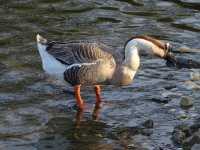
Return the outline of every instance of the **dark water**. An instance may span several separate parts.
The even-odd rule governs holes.
[[[46,75],[42,69],[41,62],[36,46],[36,41],[35,37],[38,33],[45,37],[56,40],[64,41],[78,39],[96,40],[108,45],[117,50],[122,50],[125,42],[132,36],[141,35],[146,35],[172,44],[176,50],[181,46],[186,46],[194,48],[200,48],[200,0],[111,0],[107,1],[87,0],[66,1],[62,0],[0,0],[0,7],[0,112],[0,149],[10,149],[14,150],[57,149],[61,150],[68,149],[132,149],[136,148],[140,149],[145,148],[150,150],[162,148],[165,149],[176,149],[180,146],[174,144],[171,139],[171,134],[175,125],[183,123],[192,124],[199,115],[200,111],[200,97],[199,90],[190,90],[184,87],[184,82],[190,80],[189,75],[193,69],[179,69],[166,67],[165,61],[154,58],[145,54],[141,55],[141,65],[132,83],[124,87],[102,86],[102,98],[105,102],[100,110],[99,121],[93,121],[92,116],[95,100],[95,96],[91,87],[83,87],[82,96],[87,107],[83,115],[83,121],[78,125],[76,121],[76,111],[72,107],[75,101],[74,96],[61,92],[63,85]],[[148,136],[136,131],[134,127],[149,119],[153,120],[154,124],[153,128],[147,129],[151,134]],[[187,111],[179,107],[179,103],[182,96],[192,96],[196,101],[195,105]],[[176,56],[195,60],[199,59],[200,53],[192,53],[188,54],[176,52]],[[167,96],[171,99],[169,107],[163,103],[158,103],[150,100],[154,97],[162,98]],[[183,115],[191,116],[185,119],[179,117]],[[195,82],[200,85],[199,81]]]

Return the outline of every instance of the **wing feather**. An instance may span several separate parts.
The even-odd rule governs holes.
[[[115,58],[115,51],[114,51],[110,48],[107,46],[103,44],[98,42],[82,41],[70,41],[65,43],[55,42],[50,42],[50,43],[47,48],[47,52],[52,55],[58,60],[62,63],[69,65],[77,63],[90,63],[94,62],[99,59],[108,58]]]

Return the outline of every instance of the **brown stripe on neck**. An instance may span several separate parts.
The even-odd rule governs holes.
[[[125,47],[128,43],[129,42],[134,39],[143,39],[151,42],[156,45],[160,48],[165,49],[167,48],[165,43],[162,42],[158,40],[145,36],[135,36],[137,37],[133,37],[128,40],[125,44]]]

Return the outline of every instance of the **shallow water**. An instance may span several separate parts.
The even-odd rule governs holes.
[[[174,144],[171,137],[174,126],[182,123],[193,124],[196,118],[192,117],[184,119],[179,117],[183,115],[199,117],[199,110],[200,96],[199,91],[189,90],[184,87],[184,82],[190,80],[189,75],[192,69],[185,69],[169,68],[165,65],[165,61],[157,59],[144,53],[141,56],[141,65],[132,83],[125,87],[102,86],[102,98],[105,102],[101,108],[99,117],[99,121],[93,121],[92,116],[95,100],[95,96],[91,87],[83,87],[82,96],[87,107],[83,115],[83,120],[79,125],[76,121],[76,111],[72,107],[75,101],[74,96],[62,92],[63,85],[46,75],[42,69],[41,62],[36,46],[36,41],[35,37],[38,33],[45,37],[55,40],[65,41],[79,39],[96,40],[108,45],[117,50],[122,50],[125,42],[132,36],[141,35],[147,35],[169,43],[173,44],[177,57],[187,58],[199,61],[200,54],[194,53],[187,54],[176,51],[180,46],[186,46],[194,48],[200,48],[200,2],[197,0],[128,0],[124,1],[120,0],[99,1],[95,0],[79,0],[75,1],[69,0],[59,0],[55,1],[51,0],[1,0],[0,5],[0,89],[0,149],[9,149],[18,150],[29,149],[31,150],[40,149],[132,149],[136,148],[140,149],[144,148],[152,150],[161,148],[166,149],[177,149],[179,145]],[[134,127],[150,119],[154,121],[154,128],[146,129],[151,132],[150,136],[144,135],[137,131]],[[197,103],[187,111],[179,107],[181,96],[188,96],[192,95]],[[163,103],[158,103],[150,100],[155,97],[162,98],[167,95],[171,100],[168,107]],[[200,85],[199,81],[195,82]]]

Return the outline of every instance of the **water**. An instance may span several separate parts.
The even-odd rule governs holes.
[[[45,37],[55,40],[65,41],[79,39],[95,40],[104,43],[116,50],[122,50],[125,42],[131,37],[138,35],[146,35],[173,44],[175,50],[182,46],[186,46],[194,48],[200,48],[200,2],[196,0],[128,0],[124,1],[120,0],[99,1],[95,0],[79,0],[75,1],[69,0],[59,0],[55,1],[51,0],[0,0],[0,7],[0,84],[0,108],[1,112],[0,117],[0,149],[9,149],[18,150],[28,149],[32,150],[39,149],[113,149],[144,148],[151,149],[166,148],[177,149],[180,145],[175,145],[170,138],[173,127],[177,124],[183,123],[192,124],[196,118],[179,119],[181,114],[191,115],[195,114],[199,115],[199,91],[188,90],[183,87],[185,81],[189,81],[189,75],[192,69],[179,69],[166,67],[165,61],[157,59],[144,53],[141,56],[141,64],[136,76],[132,83],[124,87],[102,86],[102,99],[105,102],[100,110],[99,121],[93,121],[92,116],[95,100],[95,95],[91,87],[83,87],[82,92],[82,97],[87,107],[83,115],[83,120],[79,125],[76,121],[76,111],[72,107],[75,101],[74,96],[62,92],[63,85],[46,75],[42,69],[41,62],[36,46],[36,34],[40,34]],[[150,136],[144,135],[135,131],[134,127],[142,123],[149,119],[154,120],[154,127],[148,130],[152,132]],[[180,108],[179,103],[181,96],[187,96],[192,94],[197,103],[191,109],[187,110]],[[167,95],[172,99],[169,103],[172,107],[165,107],[163,103],[158,103],[151,101],[151,97],[162,97],[162,95]],[[195,60],[199,60],[199,54],[191,54],[180,53],[176,51],[176,56]]]

